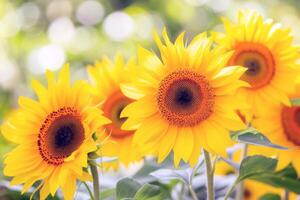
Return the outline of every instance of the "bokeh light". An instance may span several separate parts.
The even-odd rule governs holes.
[[[132,34],[134,30],[134,24],[132,19],[129,15],[124,12],[116,11],[118,12],[114,12],[107,16],[104,22],[103,27],[104,25],[104,30],[108,37],[112,40],[117,41],[121,41],[126,39],[130,37]]]

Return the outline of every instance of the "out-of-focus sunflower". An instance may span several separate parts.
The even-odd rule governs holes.
[[[253,108],[246,111],[247,121],[264,108],[266,104],[272,104],[280,102],[286,105],[290,105],[288,94],[293,92],[296,78],[299,74],[299,64],[297,63],[299,48],[293,45],[293,38],[290,33],[290,29],[284,29],[278,24],[274,23],[271,19],[265,20],[257,12],[248,10],[239,12],[238,18],[238,22],[235,24],[224,18],[223,21],[225,28],[225,34],[221,33],[213,33],[217,43],[222,45],[229,51],[234,51],[234,53],[228,61],[228,65],[241,65],[248,69],[241,79],[248,82],[252,87],[246,88],[239,89],[238,95],[242,96]]]
[[[132,58],[126,65],[122,56],[117,55],[113,64],[108,58],[103,58],[100,62],[96,62],[94,66],[88,66],[88,72],[94,84],[94,100],[96,104],[100,104],[104,112],[104,115],[112,121],[110,124],[103,126],[103,134],[99,135],[101,141],[106,140],[105,144],[100,148],[98,153],[104,156],[118,157],[119,162],[104,164],[104,167],[111,167],[116,168],[120,162],[123,164],[126,166],[132,162],[141,160],[141,157],[137,149],[133,146],[132,142],[134,134],[134,131],[130,131],[122,130],[121,127],[126,118],[120,117],[120,114],[125,106],[132,102],[133,100],[125,96],[120,89],[120,84],[128,82],[129,77],[127,71],[135,62]]]
[[[276,188],[266,184],[259,182],[251,180],[246,180],[244,183],[244,200],[258,200],[264,195],[269,193],[274,194],[280,195],[282,198],[284,195],[284,190],[282,189]],[[295,194],[290,194],[290,200],[295,200],[297,199]]]
[[[279,104],[268,107],[268,111],[260,114],[257,119],[253,120],[253,126],[255,127],[269,138],[273,143],[282,145],[283,146],[289,147],[289,150],[282,151],[276,150],[276,154],[278,154],[279,162],[279,167],[283,167],[292,162],[296,169],[299,174],[300,172],[300,160],[299,156],[300,150],[299,145],[300,147],[300,106],[292,105],[294,106],[289,107],[282,104]],[[298,85],[295,93],[290,96],[291,100],[296,98],[300,98],[300,85]]]
[[[60,186],[65,199],[69,200],[73,199],[76,187],[76,180],[87,180],[91,178],[87,172],[87,166],[88,153],[96,150],[96,144],[91,135],[98,130],[102,125],[110,121],[102,116],[103,112],[95,107],[91,104],[92,100],[87,84],[82,81],[76,81],[74,85],[70,85],[69,74],[69,66],[65,65],[60,72],[58,80],[56,81],[52,72],[47,72],[48,87],[46,88],[37,81],[31,82],[38,99],[37,101],[26,97],[20,97],[19,102],[20,108],[12,114],[2,126],[2,132],[5,137],[12,142],[17,144],[17,147],[6,156],[4,162],[4,175],[12,177],[11,185],[24,184],[22,192],[26,192],[36,181],[41,181],[39,186],[40,190],[40,199],[45,199],[50,193],[54,195]]]
[[[173,149],[174,155],[174,162],[177,167],[181,159],[193,165],[197,162],[202,147],[211,152],[217,153],[225,155],[226,147],[231,146],[231,142],[228,130],[237,130],[245,128],[244,124],[234,111],[240,107],[240,102],[234,96],[237,89],[248,84],[238,79],[244,73],[245,68],[235,66],[224,68],[232,53],[224,53],[223,49],[218,47],[212,48],[213,39],[207,37],[205,33],[197,35],[188,46],[185,46],[183,33],[176,39],[175,43],[170,42],[165,29],[163,33],[165,44],[162,43],[158,35],[155,33],[155,39],[162,57],[160,58],[154,53],[143,48],[140,48],[138,54],[138,68],[135,76],[130,84],[122,85],[122,89],[126,96],[137,100],[124,108],[121,117],[129,117],[124,123],[122,128],[130,130],[138,127],[134,139],[134,143],[138,145],[143,153],[150,153],[158,157],[158,162],[162,162]]]

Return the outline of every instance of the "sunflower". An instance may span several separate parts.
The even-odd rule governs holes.
[[[74,85],[70,85],[69,66],[65,65],[62,69],[56,81],[53,73],[48,71],[47,74],[48,87],[46,88],[37,81],[32,81],[32,86],[39,100],[35,100],[25,97],[20,97],[19,102],[20,108],[12,114],[2,126],[2,134],[9,140],[18,145],[5,157],[4,164],[4,175],[12,177],[11,185],[23,184],[23,193],[27,191],[34,183],[39,182],[40,194],[40,199],[45,199],[49,194],[54,195],[59,187],[61,187],[65,200],[72,200],[76,187],[76,180],[89,180],[91,178],[87,172],[87,166],[88,153],[97,150],[96,142],[92,138],[93,133],[97,131],[103,124],[109,123],[109,120],[102,116],[102,111],[91,104],[91,96],[89,92],[88,85],[82,81],[76,81]]]
[[[279,163],[279,167],[281,168],[292,162],[296,169],[299,174],[300,172],[300,160],[299,155],[300,151],[299,147],[300,143],[300,106],[296,105],[289,107],[283,104],[279,104],[268,107],[268,112],[261,113],[258,118],[253,120],[253,126],[255,127],[270,139],[273,143],[282,145],[289,148],[289,150],[281,151],[277,149],[275,153],[278,155]],[[297,85],[295,94],[290,95],[290,99],[300,98],[300,85]]]
[[[299,49],[293,43],[293,38],[290,33],[290,29],[284,29],[278,24],[274,23],[271,19],[265,20],[257,12],[248,10],[239,12],[238,18],[238,22],[235,24],[224,18],[223,21],[225,28],[225,34],[219,33],[213,33],[215,39],[218,44],[222,45],[229,51],[234,51],[231,57],[228,61],[227,65],[240,65],[247,68],[246,73],[240,78],[249,83],[251,87],[239,89],[238,95],[244,98],[251,105],[252,109],[248,111],[247,119],[249,120],[268,104],[272,104],[280,102],[288,106],[290,105],[288,94],[293,93],[296,78],[299,73],[299,65],[297,62]]]
[[[236,66],[224,68],[232,53],[224,53],[223,49],[218,47],[212,49],[213,39],[207,37],[205,33],[197,35],[188,46],[184,46],[184,33],[180,34],[174,43],[170,42],[165,29],[163,32],[164,45],[157,34],[153,34],[161,54],[161,58],[152,52],[140,47],[138,51],[138,68],[133,73],[137,74],[132,80],[132,82],[121,86],[122,90],[127,97],[137,100],[130,104],[122,110],[121,117],[128,117],[122,126],[123,129],[130,130],[138,127],[134,137],[134,142],[143,154],[149,153],[158,157],[158,162],[162,162],[173,149],[174,156],[174,163],[177,167],[181,159],[193,165],[197,162],[202,147],[211,152],[225,155],[226,146],[232,145],[228,131],[231,130],[238,130],[246,127],[234,111],[241,106],[243,107],[234,95],[237,89],[248,84],[239,79],[246,69]]]
[[[117,157],[120,162],[116,162],[103,165],[110,167],[117,168],[119,163],[121,163],[127,166],[132,162],[141,160],[141,157],[138,152],[134,147],[132,143],[134,131],[121,130],[121,126],[126,119],[119,116],[125,106],[134,101],[126,96],[120,91],[120,84],[128,82],[128,76],[126,75],[128,68],[134,64],[134,60],[132,58],[126,65],[122,56],[118,55],[115,59],[114,63],[105,57],[100,62],[96,62],[94,66],[88,66],[88,72],[92,80],[94,87],[94,100],[96,104],[100,104],[104,112],[104,115],[112,121],[110,124],[103,126],[102,134],[99,137],[101,141],[106,140],[105,144],[100,148],[98,153],[104,156]]]
[[[275,194],[280,195],[283,199],[284,195],[284,190],[279,188],[276,188],[266,184],[259,182],[251,180],[246,180],[244,184],[244,200],[257,200],[259,199],[266,194]],[[294,194],[290,194],[289,199],[292,200],[296,200],[297,198],[298,197]]]

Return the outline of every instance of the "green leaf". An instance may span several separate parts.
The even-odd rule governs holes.
[[[294,106],[300,106],[300,98],[295,98],[290,100],[293,107]]]
[[[272,158],[265,157],[260,155],[256,155],[254,156],[249,156],[244,159],[241,164],[239,171],[239,175],[235,183],[238,183],[246,179],[250,179],[270,185],[277,187],[286,189],[289,191],[294,192],[300,194],[300,181],[297,177],[297,173],[294,167],[290,164],[285,168],[279,171],[275,171],[277,164],[277,160]]]
[[[277,164],[277,160],[272,158],[265,157],[260,155],[256,155],[254,156],[249,156],[245,158],[242,162],[240,166],[239,173],[238,181],[241,181],[252,176],[259,175],[263,173],[269,172],[273,172],[275,169]]]
[[[141,184],[134,180],[129,178],[125,178],[121,180],[117,183],[116,190],[116,196],[117,200],[120,200],[125,198],[129,199],[134,197],[136,193],[142,186]]]
[[[281,177],[283,176],[276,174],[278,173],[265,173],[263,174],[262,174],[251,177],[251,179],[268,184],[273,186],[276,187],[284,188],[292,192],[294,192],[300,194],[300,180],[288,177]]]
[[[287,177],[297,179],[297,172],[295,168],[294,168],[292,164],[289,164],[288,166],[281,170],[275,173],[278,175],[283,177]]]
[[[274,148],[286,150],[288,148],[275,144],[274,144],[266,137],[264,135],[253,128],[250,128],[248,129],[236,132],[232,132],[231,134],[231,138],[236,141],[243,143],[261,146],[265,146]]]
[[[157,200],[162,199],[161,196],[162,194],[159,186],[154,185],[150,184],[144,184],[135,195],[134,198],[134,200]]]
[[[110,188],[112,189],[107,189],[101,192],[100,195],[101,199],[105,199],[109,197],[115,196],[116,192],[116,189],[114,188]]]
[[[280,195],[271,193],[268,193],[264,195],[259,198],[259,200],[280,200],[281,199]]]

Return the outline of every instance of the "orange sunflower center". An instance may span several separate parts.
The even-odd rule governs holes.
[[[82,124],[81,119],[78,113],[75,109],[68,107],[65,107],[53,112],[47,116],[42,125],[39,131],[38,142],[37,142],[40,154],[42,156],[43,160],[50,164],[59,165],[63,163],[65,158],[71,155],[82,143],[85,137],[84,134],[84,128]]]
[[[296,106],[292,107],[284,107],[282,110],[282,122],[284,130],[284,132],[286,135],[289,141],[293,142],[296,146],[300,145],[300,106]]]
[[[242,43],[238,43],[235,48],[235,51],[229,62],[229,65],[238,65],[246,67],[248,69],[241,78],[243,80],[247,82],[252,86],[251,89],[257,89],[263,87],[269,83],[272,79],[275,73],[275,61],[272,54],[268,48],[261,44],[248,42],[244,42]]]
[[[158,107],[161,114],[170,124],[181,127],[194,126],[198,124],[202,121],[206,119],[211,115],[213,111],[214,99],[214,95],[213,90],[204,76],[191,71],[183,70],[179,70],[181,71],[176,71],[170,74],[160,82],[157,98]]]
[[[103,107],[104,115],[109,118],[112,122],[111,124],[106,125],[106,129],[112,136],[119,137],[125,136],[130,134],[134,132],[131,131],[126,131],[121,129],[122,124],[123,124],[126,119],[127,118],[121,118],[120,115],[122,111],[128,104],[132,102],[132,100],[123,95],[121,91],[118,90],[108,97],[106,101],[104,102]]]

